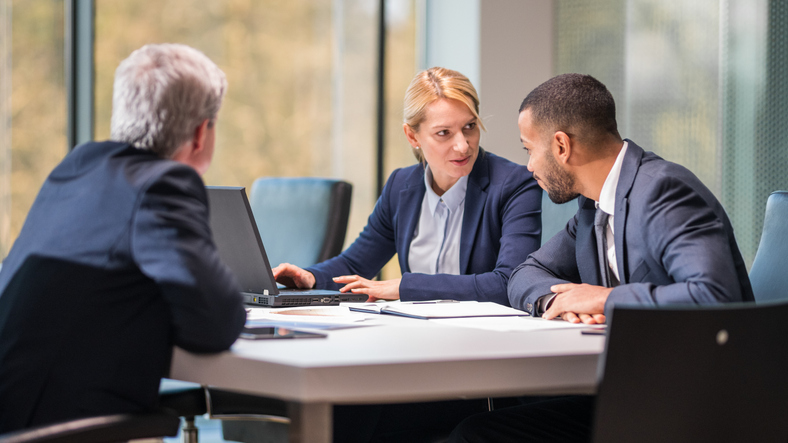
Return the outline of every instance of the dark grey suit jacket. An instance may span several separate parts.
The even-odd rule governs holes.
[[[699,304],[754,300],[746,268],[735,240],[731,223],[717,199],[689,170],[644,150],[629,140],[617,188],[614,221],[615,243],[621,285],[613,289],[605,305],[606,312],[615,304],[659,305],[688,303]],[[594,201],[580,196],[578,212],[563,229],[514,270],[508,285],[508,295],[512,305],[536,315],[537,300],[550,292],[551,285],[570,282],[600,285],[600,274],[593,225],[595,210]]]
[[[168,373],[173,344],[194,352],[215,352],[227,349],[236,339],[246,319],[237,281],[220,259],[210,233],[206,192],[202,180],[192,168],[125,144],[106,142],[84,144],[66,156],[47,178],[0,273],[0,432],[89,415],[147,411],[157,407],[159,379]]]

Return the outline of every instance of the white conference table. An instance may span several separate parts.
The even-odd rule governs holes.
[[[545,394],[590,394],[596,391],[598,359],[604,347],[604,335],[582,335],[579,328],[505,332],[444,325],[437,322],[386,315],[370,314],[371,319],[365,321],[373,326],[328,331],[327,339],[238,340],[229,351],[210,355],[195,354],[175,348],[170,378],[286,400],[290,406],[290,442],[331,442],[332,404],[388,403]],[[530,318],[523,321],[545,321]]]

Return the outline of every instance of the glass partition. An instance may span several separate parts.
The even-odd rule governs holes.
[[[603,0],[594,3],[558,0],[556,4],[557,46],[557,73],[580,72],[594,75],[608,86],[616,99],[620,132],[643,147],[690,169],[718,196],[732,220],[739,245],[748,265],[754,259],[761,233],[766,200],[770,192],[788,188],[788,175],[784,173],[788,160],[788,139],[782,134],[788,110],[786,69],[788,9],[783,2],[768,0],[701,0],[690,2],[675,0]]]
[[[112,79],[116,65],[133,50],[147,43],[160,42],[181,42],[202,50],[224,70],[228,78],[229,90],[219,117],[216,155],[205,179],[207,184],[251,187],[256,178],[266,176],[316,176],[341,178],[353,184],[353,200],[347,242],[353,241],[364,225],[375,203],[375,112],[378,2],[370,0],[211,1],[173,0],[162,2],[131,0],[96,0],[96,133],[98,139],[109,138]],[[389,144],[393,146],[400,131],[403,79],[413,76],[415,58],[413,0],[389,0],[388,5],[390,30],[388,44],[393,58],[388,65],[387,80]],[[414,162],[394,155],[386,158],[387,168]]]
[[[6,256],[23,223],[35,197],[46,176],[67,153],[66,128],[66,98],[64,72],[64,5],[62,0],[0,0],[0,260]]]

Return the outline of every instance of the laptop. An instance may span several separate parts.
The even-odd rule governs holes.
[[[337,305],[343,302],[365,302],[368,298],[366,294],[344,293],[337,291],[309,289],[291,289],[279,288],[273,276],[271,268],[244,187],[229,187],[207,186],[210,214],[210,224],[214,240],[221,258],[236,276],[242,288],[242,294],[246,303],[251,305],[272,307],[315,306]]]

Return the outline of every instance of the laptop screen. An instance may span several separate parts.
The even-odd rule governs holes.
[[[278,291],[250,205],[244,187],[230,187],[206,186],[209,203],[210,224],[214,240],[221,258],[236,276],[244,293],[262,294],[266,289],[270,295],[277,295]]]

